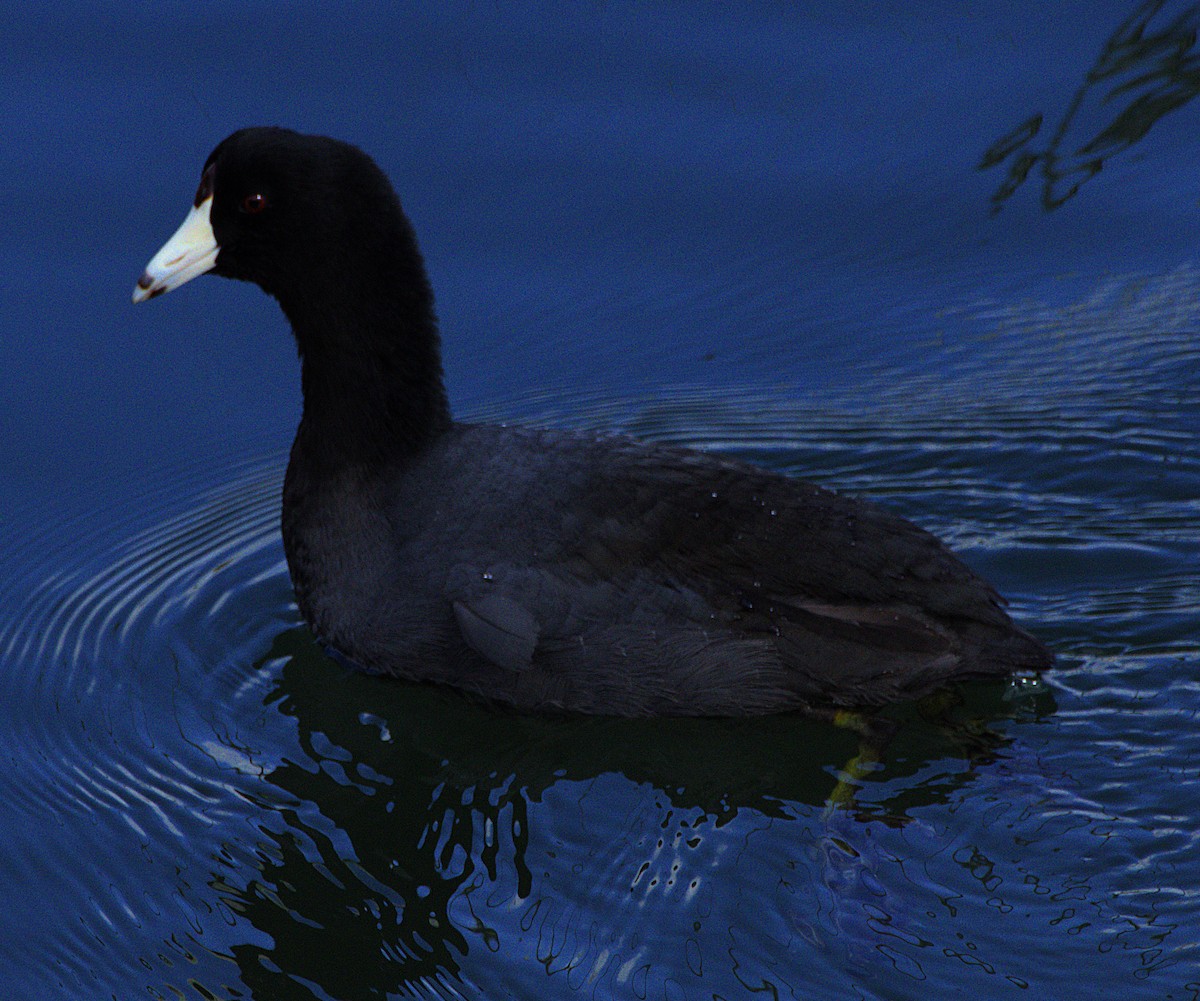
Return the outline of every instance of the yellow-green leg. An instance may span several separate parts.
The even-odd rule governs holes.
[[[829,720],[835,726],[853,731],[859,735],[858,753],[838,772],[838,780],[827,800],[827,811],[853,808],[855,792],[867,775],[874,771],[881,760],[883,752],[895,729],[895,725],[890,721],[849,710],[837,710],[830,713]]]

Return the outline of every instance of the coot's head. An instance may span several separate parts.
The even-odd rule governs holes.
[[[256,283],[288,308],[289,300],[331,296],[341,299],[349,292],[395,279],[394,268],[407,260],[414,266],[417,285],[425,283],[413,235],[388,179],[367,155],[352,145],[322,136],[303,135],[283,128],[259,127],[236,131],[217,146],[206,160],[192,207],[181,226],[148,265],[133,294],[134,303],[163,294],[206,272]]]

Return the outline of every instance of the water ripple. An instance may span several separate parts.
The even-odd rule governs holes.
[[[1171,797],[1148,804],[1143,784],[1164,769],[1173,789],[1193,793],[1195,687],[1194,490],[1200,463],[1173,422],[1132,424],[1125,414],[1021,404],[855,410],[682,389],[650,399],[572,399],[569,421],[733,453],[881,501],[939,532],[1013,597],[1015,612],[1057,646],[1063,662],[1046,680],[1060,707],[1044,726],[1043,693],[1025,701],[995,686],[970,689],[950,730],[911,713],[882,761],[856,778],[858,812],[827,812],[823,804],[856,748],[855,738],[809,720],[711,721],[539,720],[499,713],[445,692],[349,674],[323,657],[297,618],[277,532],[281,458],[231,466],[220,489],[183,494],[173,477],[130,516],[141,524],[71,565],[68,539],[85,525],[61,526],[42,578],[32,544],[0,625],[1,697],[18,706],[0,756],[0,795],[12,815],[10,943],[21,929],[54,946],[23,962],[82,996],[137,988],[164,996],[518,996],[544,980],[547,990],[615,997],[765,990],[917,996],[956,966],[1055,992],[1062,985],[1037,958],[1048,935],[1059,955],[1076,937],[1115,974],[1164,967],[1152,954],[1164,921],[1179,922],[1189,906],[1180,873],[1196,846],[1185,809]],[[50,891],[71,914],[64,933],[33,900]],[[567,423],[545,399],[515,406],[543,424]],[[85,865],[66,862],[82,836],[89,842]],[[1172,765],[1155,752],[1165,739],[1181,757]],[[96,960],[96,940],[126,943]],[[339,964],[321,959],[336,940]]]
[[[189,891],[166,879],[143,886],[119,874],[212,850],[214,835],[245,814],[226,743],[211,725],[195,725],[220,688],[222,672],[243,672],[281,620],[294,620],[276,529],[280,465],[260,461],[231,466],[229,486],[202,496],[193,506],[129,537],[112,552],[92,555],[74,570],[59,569],[33,584],[0,626],[0,661],[11,667],[0,679],[6,701],[27,707],[11,717],[0,784],[14,827],[31,832],[20,853],[26,865],[18,885],[49,872],[63,900],[89,901],[78,917],[81,937],[59,936],[60,953],[39,958],[62,979],[70,970],[83,986],[94,963],[89,937],[144,926],[148,918],[196,905]],[[105,876],[64,862],[62,839],[32,833],[47,831],[88,831],[89,855],[107,859]],[[169,475],[163,490],[140,498],[137,519],[152,522],[156,511],[178,506],[179,479]],[[211,632],[215,614],[231,601],[239,608]],[[65,543],[48,562],[69,568]],[[38,924],[47,916],[30,902],[26,918]],[[55,526],[61,540],[83,525]],[[117,962],[135,963],[133,954]]]

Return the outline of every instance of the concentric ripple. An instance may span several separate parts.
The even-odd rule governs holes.
[[[92,989],[88,974],[95,964],[91,940],[145,927],[145,915],[190,906],[182,886],[130,878],[147,865],[171,867],[245,811],[232,793],[237,772],[253,773],[256,766],[230,746],[226,703],[255,682],[254,664],[283,624],[296,621],[277,531],[281,464],[276,460],[231,468],[228,487],[200,496],[189,509],[135,534],[110,552],[95,554],[73,569],[59,569],[29,587],[23,602],[8,588],[11,613],[0,626],[0,660],[9,668],[0,680],[7,703],[27,707],[11,717],[0,791],[24,843],[9,848],[23,866],[10,876],[9,890],[28,882],[31,895],[13,894],[29,911],[7,916],[24,935],[48,916],[37,895],[52,892],[81,908],[38,961],[80,990]],[[101,870],[72,864],[69,846],[79,836],[87,840],[82,859],[104,859]],[[142,498],[141,517],[175,502],[165,490]],[[59,528],[60,538],[84,526],[76,522]],[[60,548],[52,562],[69,565]],[[117,958],[134,964],[136,954]]]

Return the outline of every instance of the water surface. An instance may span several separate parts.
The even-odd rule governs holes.
[[[1060,4],[1044,9],[999,3],[849,11],[842,6],[441,5],[426,12],[347,6],[67,4],[29,10],[5,33],[3,319],[0,353],[0,833],[0,994],[22,998],[876,998],[1200,996],[1198,529],[1200,378],[1195,10],[1185,4]],[[1045,678],[964,687],[935,706],[895,707],[896,737],[842,798],[856,736],[795,715],[742,722],[525,718],[439,690],[353,675],[320,654],[294,607],[277,530],[279,486],[299,405],[295,353],[276,307],[255,289],[209,278],[135,311],[127,298],[140,268],[185,212],[204,155],[232,128],[265,121],[334,134],[366,147],[395,180],[424,246],[439,299],[452,400],[463,417],[613,429],[737,455],[881,502],[939,534],[1010,597],[1014,615],[1054,646],[1060,662]]]

